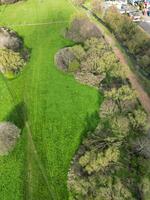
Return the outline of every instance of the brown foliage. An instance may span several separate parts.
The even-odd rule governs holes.
[[[9,29],[2,27],[0,29],[0,48],[6,48],[10,49],[14,51],[21,51],[19,50],[23,47],[23,43],[19,36],[18,37],[17,33]]]
[[[65,36],[70,39],[76,42],[83,42],[88,39],[92,37],[100,38],[102,35],[100,30],[95,24],[91,22],[87,16],[83,15],[79,16],[76,16],[71,23],[69,28],[66,32]]]
[[[14,148],[18,138],[19,138],[20,134],[20,130],[13,124],[9,122],[3,122],[1,123],[0,124],[0,155],[6,155]]]

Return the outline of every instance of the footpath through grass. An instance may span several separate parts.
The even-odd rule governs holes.
[[[69,165],[72,158],[81,141],[83,135],[96,124],[98,119],[96,113],[98,109],[101,99],[96,90],[86,86],[81,85],[74,80],[73,76],[64,74],[58,70],[54,64],[54,56],[58,49],[71,44],[71,42],[63,38],[62,33],[67,24],[65,21],[64,23],[36,26],[14,27],[17,32],[23,37],[25,43],[31,50],[31,57],[30,61],[21,75],[17,78],[13,80],[5,82],[1,75],[0,80],[0,121],[6,120],[10,120],[16,123],[19,127],[23,129],[21,138],[14,151],[7,156],[0,158],[0,199],[7,200],[21,200],[25,199],[30,200],[42,200],[56,199],[64,200],[68,197],[66,184]],[[0,7],[0,25],[12,24],[33,23],[52,21],[69,20],[74,11],[73,7],[69,4],[67,0],[27,0],[29,1],[18,3],[13,5]],[[25,125],[25,121],[23,112],[27,112],[27,122],[30,128],[34,145],[33,149],[32,143],[29,139],[29,131]]]

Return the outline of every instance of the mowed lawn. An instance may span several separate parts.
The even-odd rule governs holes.
[[[68,198],[66,181],[70,162],[82,139],[88,130],[94,128],[98,120],[97,113],[101,98],[95,89],[77,83],[72,75],[68,75],[58,70],[54,63],[54,56],[57,50],[65,46],[71,45],[71,42],[63,38],[63,32],[68,23],[70,16],[75,12],[68,0],[30,0],[13,5],[0,7],[0,24],[3,25],[44,22],[57,21],[58,23],[48,25],[34,26],[14,26],[13,29],[17,31],[23,38],[25,43],[31,50],[31,57],[29,62],[20,76],[15,79],[10,81],[6,81],[0,75],[0,121],[7,120],[15,122],[22,130],[21,138],[14,151],[7,156],[0,158],[0,199],[5,200],[47,200],[55,199],[64,200]]]

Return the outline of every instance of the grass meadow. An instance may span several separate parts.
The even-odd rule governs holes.
[[[98,121],[97,113],[101,99],[97,90],[77,83],[72,75],[68,75],[58,70],[54,63],[54,54],[60,49],[73,43],[63,38],[63,32],[69,23],[70,18],[75,12],[73,6],[66,0],[29,0],[12,5],[0,6],[0,26],[7,26],[18,32],[23,39],[26,46],[30,48],[31,54],[30,60],[20,75],[16,78],[12,80],[7,80],[0,76],[0,121],[8,120],[13,122],[22,129],[21,137],[14,151],[7,156],[0,157],[0,200],[52,200],[63,200],[68,199],[67,187],[66,185],[68,169],[72,158],[87,131],[95,127]],[[40,25],[36,23],[50,23]]]

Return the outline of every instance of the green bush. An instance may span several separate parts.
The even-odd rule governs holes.
[[[68,71],[71,72],[75,72],[80,68],[80,64],[77,59],[75,59],[69,63]]]
[[[13,50],[4,49],[0,49],[0,71],[4,74],[15,74],[19,72],[24,65],[25,63],[23,59],[20,54],[20,53],[12,51]]]
[[[75,57],[81,62],[81,61],[84,57],[86,54],[84,48],[80,45],[73,45],[75,46],[71,47],[71,50]]]

